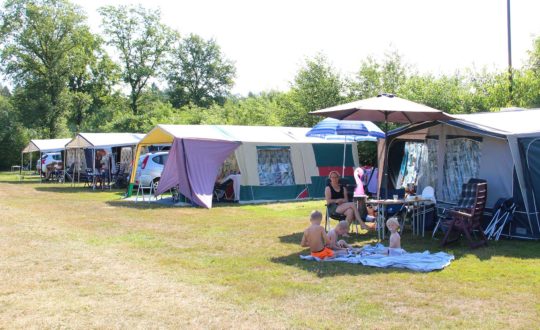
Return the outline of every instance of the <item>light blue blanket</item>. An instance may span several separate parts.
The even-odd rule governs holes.
[[[409,269],[414,271],[425,272],[442,269],[449,265],[452,260],[454,260],[454,256],[444,252],[440,252],[431,254],[429,251],[412,253],[403,252],[403,254],[395,256],[388,256],[385,252],[385,247],[380,243],[374,246],[368,245],[362,248],[361,252],[356,254],[352,253],[346,256],[323,260],[309,255],[301,255],[300,258],[306,260],[334,262],[343,262],[383,268],[393,267]]]

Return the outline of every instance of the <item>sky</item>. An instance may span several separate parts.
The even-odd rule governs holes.
[[[322,53],[342,76],[350,76],[359,70],[361,62],[370,56],[380,60],[390,51],[397,51],[403,58],[404,62],[411,65],[421,73],[450,74],[469,68],[495,70],[505,69],[508,65],[507,20],[507,0],[294,0],[127,0],[73,0],[85,10],[93,32],[100,32],[101,19],[96,9],[106,5],[119,5],[140,4],[146,8],[161,9],[162,22],[175,29],[185,36],[193,32],[206,39],[213,38],[221,48],[225,57],[234,62],[237,72],[233,93],[242,95],[272,90],[288,90],[296,74],[307,59]],[[512,58],[513,66],[519,68],[524,64],[533,45],[533,40],[540,35],[540,21],[537,17],[540,10],[540,0],[511,0]]]

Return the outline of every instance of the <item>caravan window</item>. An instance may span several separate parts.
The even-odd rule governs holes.
[[[290,149],[289,147],[257,147],[258,165],[258,172],[260,184],[262,186],[275,186],[294,185],[295,183],[293,169],[291,160]]]

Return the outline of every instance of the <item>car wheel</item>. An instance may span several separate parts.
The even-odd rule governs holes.
[[[153,180],[154,190],[155,191],[156,191],[159,184],[159,182],[160,178],[158,178],[160,177],[156,178]]]

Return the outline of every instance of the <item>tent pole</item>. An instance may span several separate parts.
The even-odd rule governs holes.
[[[40,181],[40,183],[43,183],[43,177],[42,164],[42,160],[43,154],[40,149],[39,165]]]
[[[95,169],[95,163],[96,151],[95,146],[92,150],[92,156],[93,154],[92,161],[92,176],[93,180],[92,187],[93,185],[92,189],[95,190],[96,186]]]
[[[132,160],[132,168],[130,180],[128,187],[128,189],[125,198],[130,197],[132,196],[133,188],[135,180],[138,164],[138,162],[140,155],[141,147],[144,145],[140,144],[137,144],[135,155],[135,156]]]
[[[184,163],[184,167],[186,171],[186,174],[188,187],[190,191],[190,201],[192,206],[194,206],[193,197],[193,191],[189,177],[189,174],[188,176],[189,170],[186,156],[185,143],[185,139],[183,138],[181,139],[182,143],[182,147]]]

